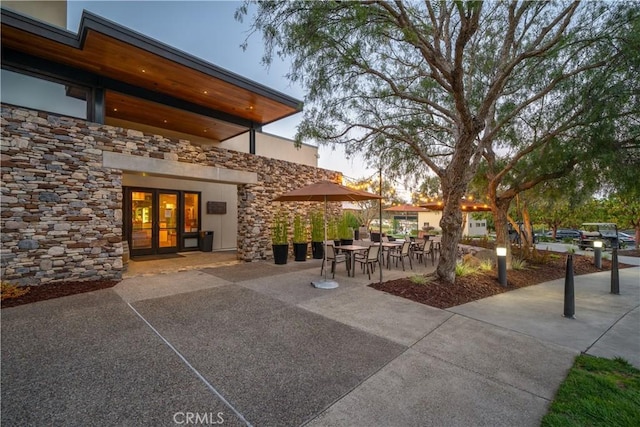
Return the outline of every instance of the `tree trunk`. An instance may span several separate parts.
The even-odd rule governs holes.
[[[488,196],[495,225],[496,239],[496,246],[506,247],[509,248],[510,244],[508,229],[508,209],[513,198],[505,199],[499,197],[497,193],[497,183],[491,178],[488,187]]]
[[[520,234],[519,233],[518,231],[520,228],[519,224],[509,215],[507,213],[507,218],[508,224],[512,225],[511,226],[511,230],[513,230],[517,232],[516,234]],[[512,244],[515,242],[513,242],[514,236],[513,238],[512,233],[508,233],[509,237],[508,241]],[[518,236],[516,239],[520,238]]]
[[[507,269],[511,269],[511,244],[508,229],[508,221],[509,223],[507,212],[512,199],[507,199],[509,200],[492,198],[491,203],[492,212],[494,219],[496,231],[496,247],[505,247],[507,250],[507,255],[506,259],[507,263]]]
[[[533,231],[530,217],[528,209],[524,203],[522,211],[522,215],[524,228],[523,233],[524,244],[528,246],[533,246],[534,238],[533,239],[534,234]]]
[[[445,203],[440,224],[442,231],[441,249],[438,263],[436,273],[439,277],[450,283],[455,283],[455,270],[458,252],[458,244],[461,238],[462,230],[462,215],[459,204],[460,198],[449,198]]]
[[[438,263],[436,271],[437,276],[450,283],[455,283],[455,270],[458,253],[458,245],[460,241],[462,233],[462,219],[463,215],[460,206],[460,202],[466,191],[466,183],[461,179],[455,179],[456,176],[464,176],[464,169],[457,171],[453,168],[448,171],[448,176],[452,176],[452,179],[441,178],[444,207],[440,224],[442,231],[441,249]]]
[[[492,201],[491,204],[492,212],[494,219],[496,231],[496,246],[506,247],[510,246],[510,242],[508,230],[508,222],[507,213],[500,202],[501,201]]]
[[[476,143],[476,136],[485,128],[484,120],[474,117],[463,107],[459,115],[460,122],[453,128],[456,136],[455,150],[449,163],[445,170],[438,170],[443,198],[444,207],[440,224],[442,231],[441,251],[436,272],[438,277],[452,284],[455,283],[458,246],[462,233],[462,212],[460,203],[467,190],[470,181],[477,171],[482,147]],[[461,69],[456,68],[453,72],[452,78],[454,91],[460,91],[454,95],[461,100],[464,96],[464,89],[461,84]]]

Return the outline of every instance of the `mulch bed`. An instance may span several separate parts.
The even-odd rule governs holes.
[[[458,277],[454,285],[440,282],[432,276],[432,280],[424,285],[415,284],[408,278],[369,285],[373,288],[439,308],[447,308],[519,288],[565,277],[565,256],[556,255],[548,259],[546,263],[539,265],[531,264],[523,270],[510,270],[507,275],[509,287],[503,288],[497,283],[497,273],[493,272],[477,274],[470,276]],[[2,300],[0,307],[5,308],[56,298],[113,287],[120,282],[111,280],[98,280],[96,281],[71,281],[51,283],[30,287],[29,292],[20,297]],[[610,260],[602,260],[603,270],[596,269],[591,258],[574,255],[574,270],[576,275],[592,273],[600,271],[610,270]],[[640,250],[619,251],[619,255],[640,257]],[[632,267],[624,264],[619,264],[619,268]]]
[[[444,309],[474,301],[497,294],[553,280],[564,278],[566,273],[566,256],[549,258],[544,264],[528,264],[523,270],[509,270],[507,276],[507,288],[499,285],[496,271],[483,272],[471,275],[457,277],[453,285],[440,280],[434,276],[428,276],[429,281],[425,284],[416,284],[408,278],[399,279],[368,285],[372,288],[434,307]],[[602,269],[597,269],[593,264],[593,259],[588,257],[573,255],[574,275],[594,273],[611,269],[611,261],[602,259]],[[625,268],[634,266],[619,263],[619,268]]]
[[[25,294],[17,298],[5,299],[1,301],[1,308],[13,307],[25,304],[56,298],[87,292],[108,288],[115,286],[120,281],[106,280],[96,280],[92,281],[72,281],[49,283],[37,286],[33,286],[29,287],[29,291]]]

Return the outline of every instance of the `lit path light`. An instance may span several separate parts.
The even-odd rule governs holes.
[[[601,269],[602,267],[602,252],[603,242],[601,241],[595,241],[593,242],[594,250],[594,264],[597,269]]]
[[[506,267],[507,247],[497,247],[496,250],[497,260],[498,274],[498,278],[499,282],[502,287],[507,287],[507,271]]]

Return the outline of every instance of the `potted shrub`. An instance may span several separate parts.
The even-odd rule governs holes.
[[[272,246],[275,264],[286,264],[287,262],[289,246],[288,243],[288,219],[286,213],[283,211],[279,211],[274,217],[271,230]]]
[[[350,227],[349,217],[347,213],[344,213],[340,219],[338,223],[338,236],[342,245],[353,245],[353,228]]]
[[[311,212],[311,230],[312,250],[312,254],[314,259],[322,259],[324,256],[324,251],[323,244],[325,236],[324,233],[324,219],[323,212],[319,210],[316,210]]]
[[[306,261],[308,245],[307,238],[307,228],[305,222],[300,214],[296,214],[294,217],[293,230],[293,241],[295,261]]]
[[[333,240],[334,242],[334,246],[339,246],[340,244],[340,238],[338,232],[338,223],[339,221],[335,218],[333,217],[328,220],[327,227],[327,240]]]

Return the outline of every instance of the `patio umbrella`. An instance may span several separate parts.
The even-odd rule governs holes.
[[[325,243],[327,239],[327,202],[358,201],[377,199],[383,198],[375,194],[349,188],[330,181],[324,180],[289,192],[275,198],[274,201],[282,202],[293,201],[311,201],[324,202],[324,225]],[[327,280],[327,270],[325,267],[324,274],[324,279],[318,282],[311,282],[315,288],[332,289],[338,287],[338,283],[333,280]],[[324,263],[326,267],[327,262],[326,255],[327,251],[325,249],[324,254]]]

